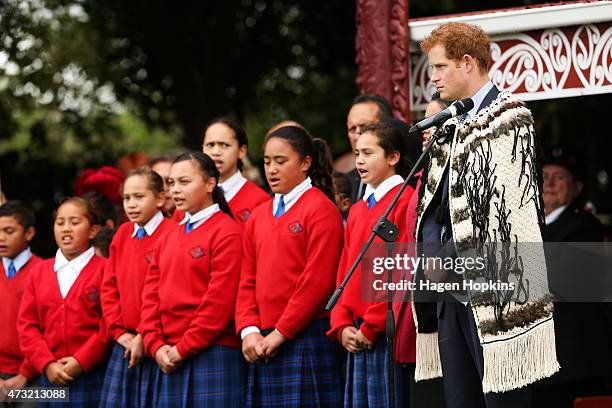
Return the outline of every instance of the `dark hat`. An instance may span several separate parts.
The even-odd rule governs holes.
[[[543,162],[542,166],[551,165],[557,165],[565,168],[575,177],[581,179],[583,176],[583,166],[580,166],[577,156],[573,154],[568,150],[560,146],[555,146],[546,153]]]

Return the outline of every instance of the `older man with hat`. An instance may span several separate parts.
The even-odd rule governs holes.
[[[548,156],[543,167],[543,190],[544,210],[546,218],[546,226],[543,240],[551,242],[600,242],[603,238],[603,231],[600,222],[592,215],[579,208],[576,201],[582,190],[581,171],[576,158],[566,152],[560,147],[555,147]]]
[[[551,244],[555,242],[588,242],[595,246],[603,240],[603,229],[598,219],[578,206],[578,199],[583,187],[581,179],[582,169],[576,157],[557,146],[547,155],[543,167],[543,196],[546,224],[542,236],[547,244],[549,281],[558,301],[554,303],[555,337],[558,358],[561,368],[559,372],[537,384],[533,390],[533,406],[571,407],[575,398],[606,393],[605,377],[610,358],[606,311],[602,303],[569,301],[579,291],[578,300],[589,292],[588,288],[599,284],[589,274],[593,269],[585,264],[582,253],[571,244]],[[586,290],[576,289],[582,285]]]

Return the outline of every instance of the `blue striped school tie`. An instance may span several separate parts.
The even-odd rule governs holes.
[[[193,227],[194,223],[187,221],[187,223],[185,225],[185,232],[186,234],[190,233],[193,229]]]
[[[284,214],[285,212],[285,206],[284,199],[284,195],[281,195],[280,198],[277,209],[275,214],[275,218],[277,218]]]
[[[371,209],[377,202],[375,198],[374,193],[372,193],[367,199],[367,203],[368,209]]]
[[[11,260],[8,267],[7,276],[9,280],[13,278],[16,274],[17,273],[16,268],[14,264],[14,261]]]
[[[146,234],[146,232],[145,228],[141,227],[137,230],[136,238],[139,240],[142,240]]]

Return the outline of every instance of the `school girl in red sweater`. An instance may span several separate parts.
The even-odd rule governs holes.
[[[110,247],[110,255],[106,264],[101,291],[102,307],[109,334],[115,342],[114,348],[106,371],[100,407],[125,407],[142,406],[149,394],[150,373],[154,372],[155,361],[145,356],[142,335],[137,329],[140,322],[141,300],[145,277],[154,253],[154,245],[166,232],[176,228],[176,223],[164,217],[161,211],[165,203],[165,195],[162,177],[148,167],[142,167],[129,172],[122,188],[123,207],[129,221],[121,225],[115,235]]]
[[[374,282],[373,270],[362,269],[363,262],[356,270],[331,315],[331,329],[328,334],[333,338],[339,340],[348,352],[344,407],[389,407],[388,385],[389,381],[385,326],[387,310],[386,291],[375,292],[375,286],[363,282]],[[405,141],[396,119],[383,119],[380,123],[366,126],[356,142],[356,168],[366,188],[363,199],[354,204],[350,209],[345,232],[344,246],[338,271],[337,284],[342,281],[358,256],[378,220],[382,216],[400,188],[413,164],[411,155],[407,154]],[[399,229],[399,236],[396,242],[396,249],[400,250],[408,241],[406,224],[407,208],[414,190],[409,185],[388,217]],[[371,252],[385,257],[386,253],[382,240],[376,236]],[[399,372],[396,368],[395,406],[400,406]],[[386,282],[386,273],[377,276]]]
[[[267,181],[275,195],[274,200],[256,208],[246,224],[243,239],[244,258],[236,309],[236,328],[242,339],[243,354],[248,362],[247,406],[275,407],[337,406],[342,400],[341,369],[337,347],[324,336],[329,327],[329,315],[323,308],[333,290],[342,241],[342,220],[333,202],[331,167],[327,154],[327,145],[320,139],[314,139],[302,128],[287,126],[274,131],[266,137],[264,144],[264,163]]]
[[[201,152],[190,152],[178,156],[172,166],[169,180],[170,190],[177,209],[186,213],[181,223],[159,240],[145,281],[140,329],[143,335],[146,352],[153,357],[159,367],[154,383],[153,403],[160,407],[192,407],[196,406],[217,407],[242,406],[244,401],[245,365],[241,355],[239,338],[235,335],[234,308],[242,257],[241,228],[233,219],[222,192],[217,185],[219,173],[212,159]]]
[[[70,402],[65,405],[89,407],[98,405],[110,344],[102,316],[100,300],[100,288],[105,262],[103,258],[96,256],[90,242],[94,238],[100,227],[96,213],[89,203],[82,198],[72,197],[61,202],[56,212],[54,222],[54,236],[59,248],[55,257],[44,261],[31,272],[24,292],[19,315],[18,328],[20,346],[26,357],[41,374],[41,386],[69,386]]]
[[[235,219],[242,224],[246,222],[253,211],[257,206],[271,199],[269,195],[254,183],[248,180],[242,175],[243,161],[247,154],[248,142],[247,134],[239,123],[231,119],[222,117],[212,120],[208,125],[205,131],[203,143],[203,152],[207,154],[213,159],[220,174],[219,186],[222,190]]]

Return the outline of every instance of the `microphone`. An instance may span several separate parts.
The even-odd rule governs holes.
[[[449,119],[456,116],[461,115],[471,110],[474,106],[473,100],[469,98],[455,101],[447,108],[429,117],[422,120],[410,128],[409,133],[415,133],[420,132],[434,126],[440,126]]]

